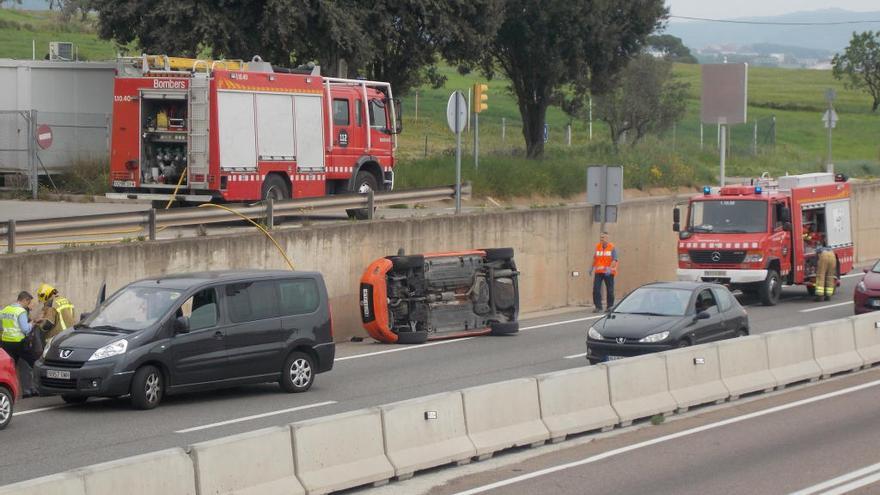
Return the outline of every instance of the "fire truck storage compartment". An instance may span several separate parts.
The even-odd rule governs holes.
[[[187,166],[188,145],[187,136],[187,93],[177,91],[162,92],[158,91],[142,91],[141,96],[141,136],[142,140],[141,159],[141,178],[143,184],[161,184],[176,185]]]

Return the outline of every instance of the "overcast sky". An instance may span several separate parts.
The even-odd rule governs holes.
[[[832,7],[855,11],[880,11],[880,2],[875,0],[715,0],[667,0],[671,15],[717,18],[728,18],[775,15],[799,11],[826,9]]]

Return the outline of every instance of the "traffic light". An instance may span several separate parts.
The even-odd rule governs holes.
[[[488,90],[488,85],[480,83],[476,83],[473,87],[473,112],[478,113],[488,109],[488,104],[484,102],[488,101],[488,95],[486,94]]]

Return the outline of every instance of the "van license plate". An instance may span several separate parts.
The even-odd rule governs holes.
[[[726,271],[714,271],[708,270],[710,271],[705,271],[705,276],[710,277],[726,277],[727,275]]]
[[[47,370],[47,378],[62,379],[70,379],[70,371],[51,370]]]
[[[624,359],[624,356],[614,356],[610,355],[606,357],[606,360],[609,361]]]

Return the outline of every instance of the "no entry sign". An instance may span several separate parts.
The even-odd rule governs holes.
[[[43,124],[38,126],[37,131],[37,144],[43,149],[48,149],[51,145],[53,140],[53,136],[51,128],[47,125]]]

